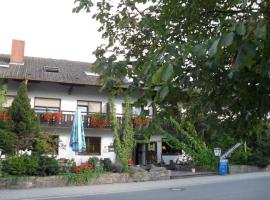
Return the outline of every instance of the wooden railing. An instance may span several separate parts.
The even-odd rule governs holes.
[[[39,117],[41,126],[46,126],[67,127],[72,127],[74,116],[74,112],[70,111],[61,111],[63,112],[53,113],[37,113],[38,117]],[[85,128],[109,128],[111,127],[110,118],[108,113],[82,113],[83,124]],[[147,118],[142,119],[137,116],[133,116],[133,123],[134,127],[141,126],[145,126],[151,123],[151,119],[149,117]],[[123,115],[119,114],[117,114],[117,118],[120,124],[121,125],[122,125],[124,120]]]
[[[45,113],[37,113],[39,117],[41,126],[48,126],[67,127],[72,127],[73,122],[74,118],[74,112],[64,111],[63,112],[55,113],[49,113],[51,114]],[[85,128],[108,128],[110,127],[109,118],[108,114],[104,113],[92,113],[90,114],[82,114],[83,124]]]

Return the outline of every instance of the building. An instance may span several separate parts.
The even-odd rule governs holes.
[[[16,93],[17,89],[22,81],[27,82],[29,96],[31,105],[39,116],[42,130],[50,133],[59,138],[59,146],[56,151],[58,158],[66,158],[70,159],[76,156],[69,146],[69,142],[73,117],[76,108],[80,108],[83,112],[87,151],[78,155],[77,159],[81,161],[86,161],[89,157],[93,156],[101,158],[109,158],[114,161],[115,155],[113,145],[114,140],[112,131],[108,122],[96,124],[93,118],[106,119],[109,113],[108,104],[108,94],[98,92],[101,86],[99,82],[99,76],[90,72],[91,63],[61,60],[47,58],[27,57],[24,56],[24,41],[17,40],[13,40],[12,46],[11,55],[0,54],[0,79],[4,80],[8,85],[9,89],[5,106],[9,108]],[[171,157],[172,152],[168,150],[169,146],[162,143],[162,135],[155,135],[150,138],[150,143],[139,142],[135,148],[133,157],[135,164],[159,163],[163,160],[168,164],[173,157]],[[123,113],[123,107],[124,97],[117,97],[115,104],[117,115],[120,119]],[[140,113],[142,109],[133,108],[133,114],[135,115]],[[133,101],[141,94],[134,94]],[[150,116],[152,114],[151,108],[147,108]],[[139,141],[139,136],[136,136]]]

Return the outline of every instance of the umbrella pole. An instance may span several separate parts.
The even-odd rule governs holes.
[[[77,160],[78,152],[75,152],[75,159],[76,167],[78,165],[77,162]]]

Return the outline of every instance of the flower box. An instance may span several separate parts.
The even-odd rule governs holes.
[[[5,121],[9,120],[8,119],[8,112],[6,111],[2,111],[4,112],[0,113],[0,120]]]
[[[147,118],[135,117],[134,119],[133,117],[133,122],[134,126],[149,125],[151,121],[151,119]]]
[[[91,117],[91,127],[94,128],[104,128],[109,127],[109,121],[107,117],[106,116],[106,115],[98,113],[94,114]]]

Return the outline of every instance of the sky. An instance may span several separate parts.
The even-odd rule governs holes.
[[[89,14],[83,12],[78,14],[72,12],[72,8],[75,8],[74,0],[0,0],[0,54],[10,54],[11,50],[12,39],[25,40],[25,56],[42,57],[47,58],[64,59],[78,61],[94,62],[95,56],[91,53],[102,43],[101,34],[97,31],[99,24],[93,20]]]

